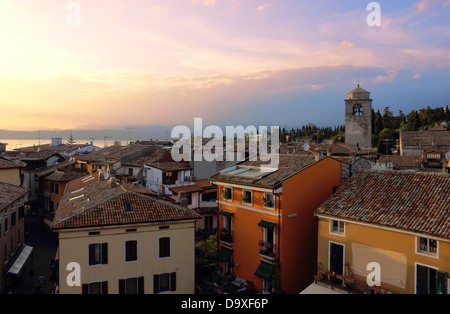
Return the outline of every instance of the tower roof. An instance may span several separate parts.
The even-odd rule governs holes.
[[[359,84],[358,83],[357,87],[348,93],[347,94],[347,99],[370,99],[370,92],[367,91],[361,88]]]

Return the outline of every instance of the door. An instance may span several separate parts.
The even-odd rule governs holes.
[[[330,243],[330,257],[329,255],[330,260],[329,263],[330,267],[330,271],[334,272],[336,274],[343,275],[343,267],[344,261],[343,263],[344,246],[339,244],[334,243]],[[331,280],[333,283],[341,285],[343,280],[332,277],[331,276]]]

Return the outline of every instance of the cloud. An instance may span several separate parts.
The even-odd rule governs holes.
[[[397,75],[397,71],[395,70],[391,70],[386,72],[386,75],[381,75],[377,76],[374,80],[374,84],[375,83],[379,84],[387,82],[392,82],[395,78]]]
[[[419,73],[415,74],[412,78],[413,80],[421,78],[421,74]]]
[[[258,11],[262,11],[270,7],[271,5],[270,3],[266,3],[266,4],[259,6],[257,8]]]
[[[216,2],[216,0],[192,0],[192,3],[197,4],[199,4],[207,6],[211,6],[215,4]]]

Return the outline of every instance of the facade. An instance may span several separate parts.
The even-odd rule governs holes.
[[[358,84],[357,88],[348,93],[345,102],[345,143],[355,146],[366,152],[370,152],[372,147],[371,142],[372,129],[371,124],[371,119],[372,99],[370,99],[370,93],[362,88]]]
[[[260,292],[269,293],[283,291],[289,293],[298,293],[311,283],[314,273],[313,267],[317,255],[317,223],[313,215],[314,210],[331,195],[340,184],[341,176],[341,163],[329,156],[317,161],[313,155],[280,154],[279,169],[269,169],[259,162],[246,161],[224,170],[210,179],[218,187],[219,219],[219,246],[218,259],[222,274],[234,277],[244,281]]]
[[[21,186],[22,184],[22,171],[25,166],[23,163],[19,162],[14,162],[1,157],[0,158],[0,182],[12,184],[17,186]]]
[[[195,221],[201,217],[187,208],[155,198],[130,191],[126,185],[117,183],[113,177],[109,180],[101,180],[99,176],[90,175],[70,182],[57,210],[53,222],[53,230],[59,234],[59,253],[60,285],[59,290],[61,294],[89,294],[100,293],[105,294],[150,293],[194,293],[195,241]],[[69,286],[65,278],[71,274],[64,269],[72,262],[79,263],[81,271],[80,286]]]
[[[25,204],[27,200],[27,189],[6,183],[0,183],[0,293],[5,293],[13,290],[16,277],[20,272],[23,265],[20,262],[16,263],[17,258],[25,247],[24,230],[24,226]]]
[[[449,293],[450,253],[450,218],[448,214],[450,209],[450,175],[442,173],[378,170],[360,171],[342,185],[336,193],[317,209],[315,215],[319,220],[318,239],[317,281],[351,293],[435,294],[440,293]],[[379,265],[380,275],[380,282],[369,286],[366,281],[373,268],[367,266],[374,262]]]

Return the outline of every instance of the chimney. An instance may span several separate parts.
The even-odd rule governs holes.
[[[332,156],[332,153],[331,146],[328,146],[326,150],[327,154],[327,156]]]

